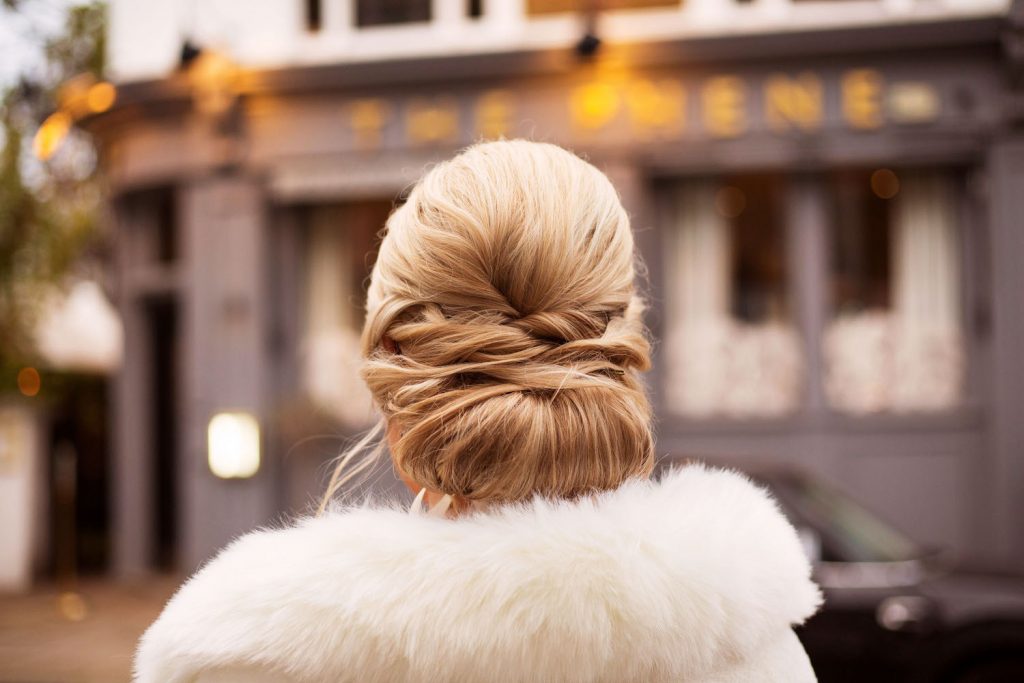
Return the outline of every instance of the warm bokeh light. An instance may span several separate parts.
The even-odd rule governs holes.
[[[70,116],[61,110],[52,114],[42,123],[37,131],[33,141],[33,149],[36,156],[41,160],[47,160],[52,157],[69,132],[71,121]]]
[[[75,120],[90,113],[89,96],[90,89],[97,84],[96,78],[92,73],[84,72],[71,77],[60,84],[56,95],[57,109],[69,115],[71,119]]]
[[[86,94],[86,98],[89,109],[94,113],[100,113],[109,109],[113,104],[116,98],[116,89],[114,85],[108,82],[100,82],[90,87]]]
[[[260,433],[258,421],[253,415],[243,412],[223,412],[215,415],[210,421],[208,428],[208,462],[210,470],[217,476],[223,478],[245,478],[253,476],[259,470],[260,460]]]
[[[621,104],[619,94],[613,85],[601,82],[594,82],[579,87],[573,92],[571,100],[571,109],[574,122],[584,128],[595,129],[605,125],[613,118],[618,111]]]
[[[871,174],[870,181],[871,189],[875,195],[882,199],[890,199],[896,196],[900,189],[900,181],[896,174],[890,169],[878,169]]]
[[[29,397],[33,397],[37,395],[41,388],[41,378],[37,369],[33,367],[25,367],[20,370],[17,376],[17,383],[19,391],[25,396]]]
[[[742,214],[746,206],[746,195],[739,188],[732,186],[725,186],[717,191],[715,197],[715,207],[719,214],[727,218],[734,218]]]
[[[73,591],[68,591],[60,594],[57,600],[57,608],[62,617],[73,622],[79,622],[84,620],[88,615],[88,607],[82,595]]]
[[[188,71],[188,78],[193,90],[194,100],[199,111],[205,114],[216,115],[227,111],[237,96],[241,73],[238,65],[226,55],[212,50],[203,50],[190,65]]]

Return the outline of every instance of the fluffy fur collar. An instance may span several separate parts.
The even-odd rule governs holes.
[[[146,683],[191,681],[200,672],[221,667],[256,666],[306,681],[549,681],[700,680],[755,652],[815,611],[821,600],[795,532],[766,493],[737,473],[691,466],[667,472],[659,481],[635,481],[596,497],[575,502],[538,500],[449,520],[366,505],[300,521],[291,528],[255,531],[236,540],[183,585],[142,639],[136,660],[137,680]]]

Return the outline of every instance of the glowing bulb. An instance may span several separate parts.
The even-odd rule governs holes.
[[[258,471],[260,463],[260,433],[258,421],[252,414],[241,412],[225,412],[214,415],[208,425],[208,462],[210,470],[217,476],[223,478],[247,478],[252,476]]]
[[[719,189],[716,193],[714,200],[716,209],[721,216],[728,218],[735,218],[742,214],[746,206],[746,196],[741,189],[731,186],[726,186]]]
[[[67,113],[59,111],[50,115],[40,126],[33,140],[33,148],[36,155],[40,160],[47,160],[54,154],[61,143],[67,135],[70,128],[71,120]]]
[[[210,50],[203,50],[199,56],[195,58],[188,70],[188,77],[192,87],[194,100],[198,109],[204,114],[219,115],[228,110],[237,97],[241,72],[238,66],[226,55]]]
[[[18,372],[17,379],[17,383],[19,390],[24,396],[29,397],[35,396],[39,393],[41,386],[41,378],[39,373],[34,367],[24,367]]]
[[[595,82],[579,86],[572,93],[570,103],[572,118],[576,124],[588,129],[596,129],[610,123],[620,108],[620,100],[619,93],[612,84],[600,82]]]
[[[900,189],[900,184],[898,176],[890,169],[883,168],[873,172],[870,178],[870,186],[875,195],[882,199],[890,199],[896,196]]]
[[[86,99],[89,109],[95,113],[100,113],[109,109],[113,104],[116,98],[116,89],[114,85],[108,82],[100,82],[91,86],[87,92]]]

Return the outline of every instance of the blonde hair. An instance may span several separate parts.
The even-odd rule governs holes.
[[[364,378],[389,427],[401,434],[392,445],[393,464],[411,480],[429,489],[472,500],[517,501],[537,494],[565,498],[616,487],[630,477],[650,475],[653,465],[652,411],[637,373],[649,368],[649,345],[641,318],[643,306],[634,286],[638,266],[629,219],[612,184],[602,172],[579,157],[553,144],[503,139],[472,146],[426,173],[411,191],[406,202],[391,213],[371,278],[362,341]],[[340,460],[329,485],[323,504],[342,486],[342,473],[356,451],[382,432],[383,423]]]

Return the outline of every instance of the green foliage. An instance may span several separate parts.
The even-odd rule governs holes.
[[[47,68],[33,79],[26,76],[0,98],[0,126],[3,148],[0,152],[0,394],[15,390],[15,375],[22,366],[36,363],[32,336],[42,298],[72,270],[82,267],[83,258],[95,254],[100,245],[98,229],[102,195],[91,142],[83,132],[74,129],[60,150],[46,162],[34,158],[31,141],[40,123],[56,109],[59,86],[73,76],[88,72],[100,79],[103,70],[105,6],[98,2],[69,8],[64,31],[43,45]],[[3,0],[8,12],[27,11],[34,0]]]
[[[106,8],[102,1],[70,7],[65,32],[49,42],[46,46],[46,52],[49,62],[54,65],[62,77],[55,85],[74,75],[88,72],[98,78],[103,77],[105,54],[105,30]]]

